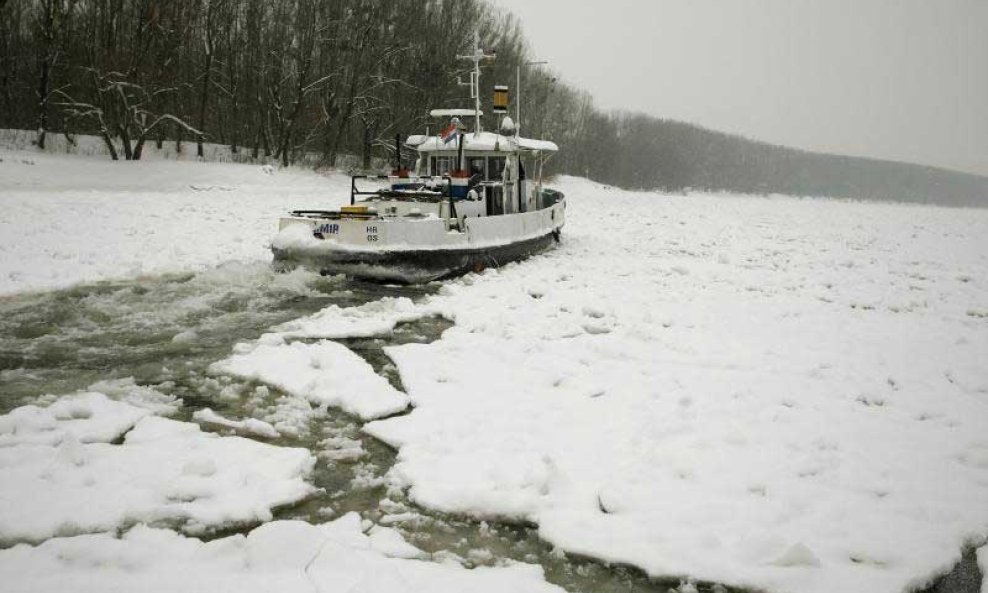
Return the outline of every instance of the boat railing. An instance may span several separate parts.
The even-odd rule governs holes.
[[[355,205],[356,197],[363,195],[377,195],[379,190],[369,191],[362,191],[357,188],[357,179],[378,179],[376,180],[388,179],[388,176],[380,175],[373,176],[365,175],[353,175],[351,178],[351,194],[350,205]]]
[[[352,175],[351,180],[351,194],[350,205],[355,205],[358,196],[363,196],[402,200],[422,200],[435,201],[451,194],[451,183],[446,176],[442,176],[442,180],[447,186],[441,190],[434,189],[424,180],[435,181],[433,177],[421,178],[408,178],[408,185],[413,187],[394,189],[394,188],[367,190],[360,189],[357,184],[357,180],[366,180],[393,181],[397,177],[386,175]]]
[[[444,191],[438,193],[432,190],[406,190],[396,191],[376,189],[372,191],[360,190],[357,185],[357,180],[391,180],[394,176],[384,175],[352,175],[351,180],[351,193],[350,206],[355,205],[357,196],[372,196],[401,199],[415,199],[416,197],[434,199],[445,196],[448,202],[448,208],[449,216],[447,220],[447,225],[452,220],[457,220],[452,187],[452,178],[445,174],[441,178],[445,185]],[[423,184],[419,188],[423,188],[427,186]]]
[[[564,195],[562,192],[548,188],[542,187],[539,192],[540,209],[551,207],[564,199]]]
[[[450,220],[459,220],[456,214],[454,200],[452,184],[452,178],[448,175],[443,175],[442,178],[446,183],[446,194],[449,205],[449,217],[447,220],[447,228],[448,228]]]

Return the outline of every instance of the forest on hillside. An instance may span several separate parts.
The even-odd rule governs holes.
[[[50,134],[94,134],[101,137],[112,159],[140,159],[146,143],[176,142],[201,155],[203,142],[226,144],[238,158],[335,167],[343,155],[355,155],[366,169],[375,158],[391,158],[395,136],[419,133],[442,124],[428,118],[430,108],[470,106],[469,91],[457,81],[467,76],[469,64],[456,56],[470,50],[475,30],[479,30],[482,45],[498,57],[483,67],[482,86],[489,91],[496,84],[515,86],[516,72],[522,73],[522,134],[555,140],[562,149],[550,162],[552,172],[576,174],[628,188],[679,191],[687,189],[836,196],[988,206],[988,179],[919,166],[811,153],[775,146],[646,115],[601,111],[588,93],[565,84],[550,69],[526,63],[534,60],[518,20],[482,0],[63,0],[0,0],[0,127],[37,130],[36,143],[43,149]],[[490,91],[483,97],[489,114]]]

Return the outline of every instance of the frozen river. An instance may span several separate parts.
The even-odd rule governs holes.
[[[82,389],[100,381],[128,379],[183,400],[174,417],[190,421],[197,410],[210,408],[229,420],[262,415],[285,393],[263,386],[264,399],[243,396],[262,386],[256,382],[237,380],[210,372],[209,365],[226,356],[235,343],[258,338],[267,328],[332,306],[357,307],[385,297],[421,298],[434,293],[440,286],[398,287],[355,282],[298,271],[287,274],[275,274],[265,265],[237,265],[201,272],[77,286],[71,289],[4,298],[0,303],[0,412]],[[282,446],[307,448],[319,457],[310,479],[322,491],[300,502],[275,509],[274,519],[298,519],[316,524],[350,512],[397,528],[406,540],[437,558],[457,558],[468,566],[494,564],[505,559],[542,564],[547,579],[571,591],[665,591],[679,584],[677,580],[655,580],[634,569],[561,554],[539,538],[535,527],[520,523],[483,522],[456,515],[431,512],[412,503],[400,491],[388,490],[384,476],[395,462],[395,450],[361,431],[362,420],[331,407],[306,418],[305,427],[296,434],[262,441]],[[401,378],[383,348],[400,344],[432,342],[453,323],[436,315],[398,325],[387,337],[342,338],[338,341],[359,355],[396,388],[402,390]],[[978,566],[970,555],[954,571],[929,589],[938,593],[978,592]],[[253,529],[250,525],[220,526],[203,537],[213,539]],[[728,591],[732,589],[699,582],[698,591]],[[212,425],[217,432],[231,434],[234,430]]]
[[[190,422],[197,411],[209,408],[228,420],[278,415],[277,401],[287,396],[276,388],[211,372],[209,365],[227,356],[235,343],[257,339],[268,328],[319,311],[328,306],[358,307],[383,298],[405,297],[417,300],[438,290],[438,284],[421,287],[398,287],[328,278],[300,270],[286,274],[273,273],[267,264],[232,264],[204,272],[78,285],[70,289],[5,297],[0,302],[0,413],[110,381],[125,391],[131,382],[183,400],[171,417]],[[299,432],[271,439],[253,435],[263,443],[309,449],[319,458],[309,478],[320,491],[298,503],[275,508],[274,519],[320,523],[355,511],[367,520],[395,527],[405,539],[436,559],[455,559],[467,566],[495,565],[507,559],[542,565],[548,580],[572,591],[664,591],[679,584],[679,579],[651,579],[632,567],[610,566],[589,559],[566,556],[541,540],[532,525],[480,521],[460,516],[431,512],[407,500],[400,490],[388,489],[384,476],[394,463],[395,450],[361,431],[361,419],[331,407],[306,416]],[[399,325],[382,337],[341,338],[337,341],[360,356],[397,389],[403,389],[400,376],[383,349],[388,346],[435,341],[452,323],[439,316],[429,316]],[[221,525],[200,536],[209,541],[254,529],[254,524]],[[237,431],[206,422],[202,425],[223,435]],[[697,583],[698,591],[712,590],[710,583]]]
[[[557,180],[570,205],[561,246],[529,261],[419,289],[361,285],[299,272],[277,275],[268,270],[266,243],[277,215],[289,207],[333,206],[347,196],[343,176],[199,163],[119,163],[24,153],[4,156],[0,180],[0,439],[0,574],[32,590],[61,590],[74,581],[105,589],[159,583],[163,590],[235,578],[247,589],[271,585],[300,592],[318,586],[447,590],[600,591],[732,588],[780,592],[979,590],[976,553],[988,530],[988,211],[776,197],[634,193],[569,177]]]

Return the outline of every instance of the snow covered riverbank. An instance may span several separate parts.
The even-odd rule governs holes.
[[[260,341],[239,347],[213,370],[280,385],[303,399],[343,406],[369,420],[414,404],[411,414],[367,423],[367,431],[400,449],[388,480],[424,507],[476,516],[529,520],[559,549],[640,567],[654,575],[685,576],[776,591],[903,591],[920,585],[958,560],[963,544],[978,545],[988,532],[988,211],[743,196],[669,196],[621,191],[566,177],[557,186],[569,196],[568,222],[560,248],[522,263],[452,281],[421,304],[394,298],[356,307],[334,307],[275,328]],[[277,216],[290,207],[321,206],[346,198],[346,178],[291,172],[266,173],[260,167],[193,163],[124,163],[6,151],[0,164],[0,293],[43,289],[81,281],[204,267],[230,259],[264,260]],[[333,369],[353,358],[340,343],[302,347],[301,341],[387,334],[397,322],[440,312],[456,322],[437,342],[389,348],[408,397],[375,380],[357,363],[344,381]],[[128,560],[112,536],[88,535],[85,540],[55,539],[40,547],[0,551],[0,574],[24,577],[28,565],[53,588],[76,569],[63,547],[97,543],[110,557],[78,556],[80,564],[112,564]],[[240,565],[254,535],[205,544],[153,529],[134,529],[134,544],[182,562],[224,549],[218,564]],[[86,480],[73,452],[135,446],[110,444],[114,436],[62,453],[65,478]],[[18,532],[11,526],[2,536],[34,540],[65,531],[50,520]],[[277,526],[264,533],[298,530],[299,541],[326,542],[328,526]],[[135,574],[103,573],[105,579],[152,578],[166,568],[141,557]],[[300,544],[283,566],[294,579],[309,548]],[[355,550],[367,548],[351,519],[343,519]],[[84,530],[108,529],[131,520],[107,516]],[[521,568],[534,591],[546,586],[530,568]],[[361,402],[358,384],[375,391],[374,402]],[[147,506],[137,518],[158,512]]]

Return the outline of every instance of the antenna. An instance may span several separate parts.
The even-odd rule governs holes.
[[[470,74],[470,80],[466,83],[458,79],[459,86],[470,86],[470,97],[475,100],[475,108],[474,112],[475,118],[475,136],[479,135],[481,128],[480,93],[479,89],[480,73],[479,63],[485,59],[492,60],[496,57],[496,53],[485,54],[480,45],[480,39],[479,30],[474,30],[474,47],[472,55],[458,55],[457,58],[472,61],[474,65],[473,69]]]

